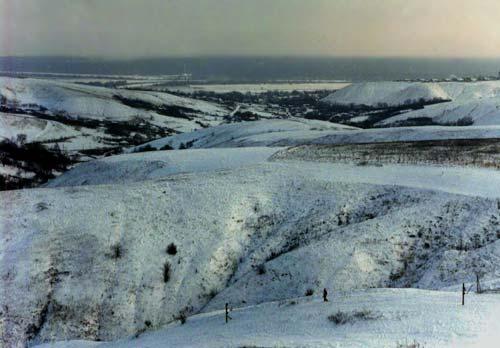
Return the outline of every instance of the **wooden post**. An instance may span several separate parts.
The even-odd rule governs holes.
[[[479,273],[476,273],[476,291],[478,294],[481,293],[480,281],[480,277]]]
[[[462,293],[462,306],[464,306],[465,302],[464,303],[465,297],[466,288],[465,290],[465,284],[463,282]]]

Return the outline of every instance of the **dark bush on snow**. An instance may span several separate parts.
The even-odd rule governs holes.
[[[159,149],[164,151],[167,150],[173,150],[175,149],[171,146],[167,144],[165,145]]]
[[[177,248],[175,244],[174,243],[170,243],[167,247],[166,252],[168,253],[166,254],[172,255],[176,255],[177,253]]]
[[[419,343],[415,341],[412,343],[399,343],[397,344],[397,348],[424,348],[424,346]]]
[[[305,293],[305,296],[312,296],[314,294],[314,290],[312,289],[307,289]]]
[[[266,273],[266,268],[264,264],[261,264],[257,266],[256,270],[258,275],[262,275]]]
[[[365,310],[350,312],[345,312],[339,311],[336,313],[328,316],[328,320],[338,325],[342,325],[355,322],[355,321],[366,320],[374,320],[380,318],[380,315],[375,314],[370,310]]]
[[[111,246],[111,257],[114,259],[118,259],[122,257],[123,253],[123,251],[121,245],[117,243]]]
[[[26,136],[21,134],[14,140],[7,139],[0,141],[0,165],[15,168],[21,173],[26,172],[35,174],[31,179],[23,178],[22,175],[10,175],[0,176],[0,190],[9,190],[35,186],[45,182],[54,177],[56,172],[65,172],[72,164],[76,163],[76,159],[64,154],[57,145],[49,149],[39,143],[26,143]]]
[[[181,313],[177,315],[175,319],[180,321],[180,322],[182,325],[186,323],[187,319],[187,315],[185,313],[181,312]]]
[[[136,148],[133,152],[135,153],[146,152],[157,151],[157,149],[153,147],[149,144],[147,144],[147,145]]]
[[[187,307],[186,307],[179,312],[179,314],[174,317],[174,320],[179,320],[182,325],[186,323],[188,315],[192,310],[193,308],[189,306]]]
[[[171,277],[171,267],[170,263],[166,262],[165,263],[163,267],[163,279],[166,284],[170,279]]]

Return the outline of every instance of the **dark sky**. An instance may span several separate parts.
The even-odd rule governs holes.
[[[222,0],[0,0],[0,55],[53,55],[120,58],[170,56],[221,55],[279,55],[392,56],[471,57],[500,57],[500,0]]]

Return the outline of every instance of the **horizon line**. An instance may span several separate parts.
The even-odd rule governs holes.
[[[269,54],[271,55],[221,54],[203,54],[201,55],[167,55],[127,57],[95,56],[65,55],[0,55],[0,59],[61,59],[84,60],[111,61],[127,61],[150,60],[175,59],[265,59],[410,59],[433,60],[500,60],[500,56],[421,56],[399,55],[311,55],[277,55]]]

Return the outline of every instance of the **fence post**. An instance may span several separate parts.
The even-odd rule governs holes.
[[[465,295],[466,289],[465,290],[465,285],[463,282],[462,293],[462,306],[464,306]]]

